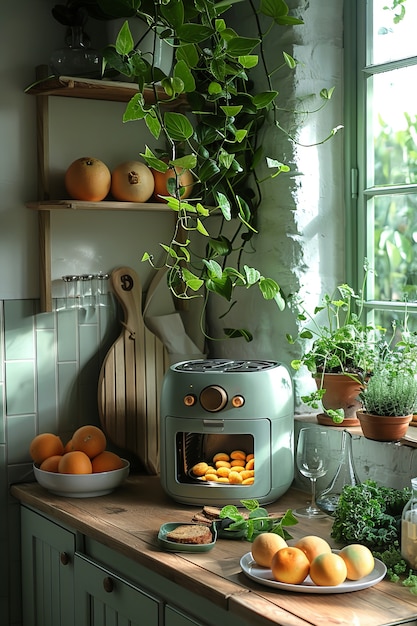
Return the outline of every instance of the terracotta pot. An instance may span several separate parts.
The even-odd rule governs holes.
[[[344,374],[334,374],[330,373],[323,376],[323,388],[326,390],[322,400],[323,408],[336,410],[342,408],[344,412],[344,417],[356,420],[356,414],[357,410],[361,409],[362,405],[358,397],[363,388],[361,383]],[[321,387],[322,375],[314,375],[318,389]],[[349,425],[359,425],[358,420],[354,423]],[[342,422],[345,427],[347,423]]]
[[[413,416],[412,414],[405,416],[380,416],[367,413],[360,409],[357,414],[363,433],[366,438],[378,441],[399,441],[406,433]]]

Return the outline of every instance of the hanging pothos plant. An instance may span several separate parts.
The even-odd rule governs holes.
[[[128,102],[123,121],[143,120],[155,141],[165,138],[165,154],[147,145],[141,156],[149,166],[162,173],[169,168],[183,168],[192,172],[195,182],[191,198],[181,199],[182,191],[176,171],[172,169],[171,196],[165,198],[169,207],[178,215],[171,241],[161,244],[170,288],[177,298],[203,297],[207,300],[210,294],[218,294],[233,306],[235,289],[257,286],[265,299],[274,300],[281,310],[286,306],[279,286],[273,278],[264,277],[257,269],[242,263],[243,251],[252,247],[257,228],[257,213],[261,203],[261,181],[257,175],[257,167],[266,160],[272,178],[289,171],[289,166],[263,153],[259,130],[266,124],[273,124],[282,130],[277,119],[279,93],[273,82],[274,75],[281,68],[295,69],[295,59],[285,52],[276,67],[269,69],[264,48],[265,37],[270,37],[277,26],[292,27],[303,23],[301,19],[291,16],[285,0],[246,0],[253,13],[254,37],[242,36],[226,22],[227,10],[241,0],[97,0],[102,11],[116,17],[140,18],[154,34],[174,47],[174,61],[171,74],[167,77],[152,62],[148,54],[142,55],[132,36],[128,20],[123,25],[115,42],[104,50],[105,64],[137,82],[140,91]],[[269,88],[265,92],[254,92],[251,71],[261,65]],[[225,336],[253,338],[246,329],[225,328]],[[165,105],[181,97],[186,102],[187,110],[173,112]],[[154,104],[146,103],[142,90],[151,87],[154,92]],[[155,252],[146,252],[142,258],[156,267]],[[319,92],[324,103],[331,98],[333,89]],[[233,266],[229,264],[231,256],[237,261]],[[205,254],[198,253],[204,247]]]

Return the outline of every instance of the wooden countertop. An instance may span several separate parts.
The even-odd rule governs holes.
[[[10,492],[17,499],[113,549],[159,574],[206,598],[237,616],[250,621],[253,626],[279,625],[284,626],[327,626],[333,624],[348,626],[385,626],[401,624],[417,624],[417,599],[406,587],[385,580],[368,589],[351,593],[325,595],[286,592],[259,585],[245,576],[239,565],[240,558],[250,550],[250,543],[242,540],[219,539],[212,551],[197,554],[164,552],[157,544],[157,534],[160,526],[167,522],[190,522],[194,513],[202,509],[177,503],[167,496],[162,488],[158,477],[142,476],[130,476],[124,485],[110,495],[84,499],[57,497],[50,494],[36,483],[13,485]],[[308,534],[320,535],[336,547],[329,538],[332,522],[330,518],[311,520],[300,518],[299,524],[289,530],[295,539]],[[309,497],[302,492],[290,490],[275,503],[266,507],[269,512],[280,512],[304,504]]]

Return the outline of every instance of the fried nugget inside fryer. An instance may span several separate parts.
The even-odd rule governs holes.
[[[230,462],[226,461],[216,461],[215,464],[216,469],[220,468],[221,467],[226,467],[230,468],[231,466]]]
[[[208,468],[209,467],[207,463],[203,462],[199,462],[192,467],[192,473],[196,476],[204,476]]]
[[[228,477],[229,483],[232,484],[242,484],[243,481],[240,473],[232,470],[229,474]]]
[[[216,471],[217,476],[222,477],[228,477],[229,474],[231,470],[231,468],[227,467],[218,467]]]
[[[249,478],[244,479],[242,483],[242,485],[250,485],[254,484],[254,477],[247,477]]]
[[[205,473],[204,479],[207,481],[217,482],[218,481],[218,477],[216,473],[212,473],[212,474],[207,473],[206,475]]]
[[[230,457],[232,460],[239,459],[245,461],[246,459],[246,454],[244,451],[240,450],[235,450],[231,452]]]
[[[216,463],[216,461],[229,461],[230,459],[229,455],[228,454],[223,452],[219,452],[213,456],[213,463]]]
[[[254,470],[246,470],[245,468],[245,470],[241,472],[241,474],[243,481],[244,481],[249,478],[253,478],[254,476]]]

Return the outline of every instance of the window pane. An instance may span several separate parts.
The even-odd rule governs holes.
[[[368,242],[374,251],[373,265],[375,272],[373,279],[373,293],[369,295],[374,300],[402,302],[406,297],[410,302],[417,301],[417,195],[409,193],[374,197],[369,203],[368,224],[373,242]]]
[[[369,80],[373,90],[371,112],[371,122],[373,130],[374,152],[374,167],[369,169],[369,185],[406,184],[417,182],[417,125],[416,102],[413,85],[417,85],[417,66],[412,66],[376,75]]]
[[[414,0],[406,0],[397,7],[393,9],[389,8],[394,4],[394,0],[375,0],[369,5],[373,7],[373,14],[371,19],[373,36],[370,54],[370,64],[378,64],[414,56],[417,56],[417,39],[415,35],[415,26],[417,22],[417,2]],[[395,23],[396,15],[400,15],[402,10],[406,11],[403,19]]]
[[[375,310],[373,320],[375,324],[378,324],[387,330],[387,334],[386,338],[389,340],[392,336],[394,345],[401,338],[401,332],[403,328],[405,315],[403,310]],[[417,317],[416,310],[412,310],[411,306],[407,312],[407,328],[410,332],[417,333]]]

